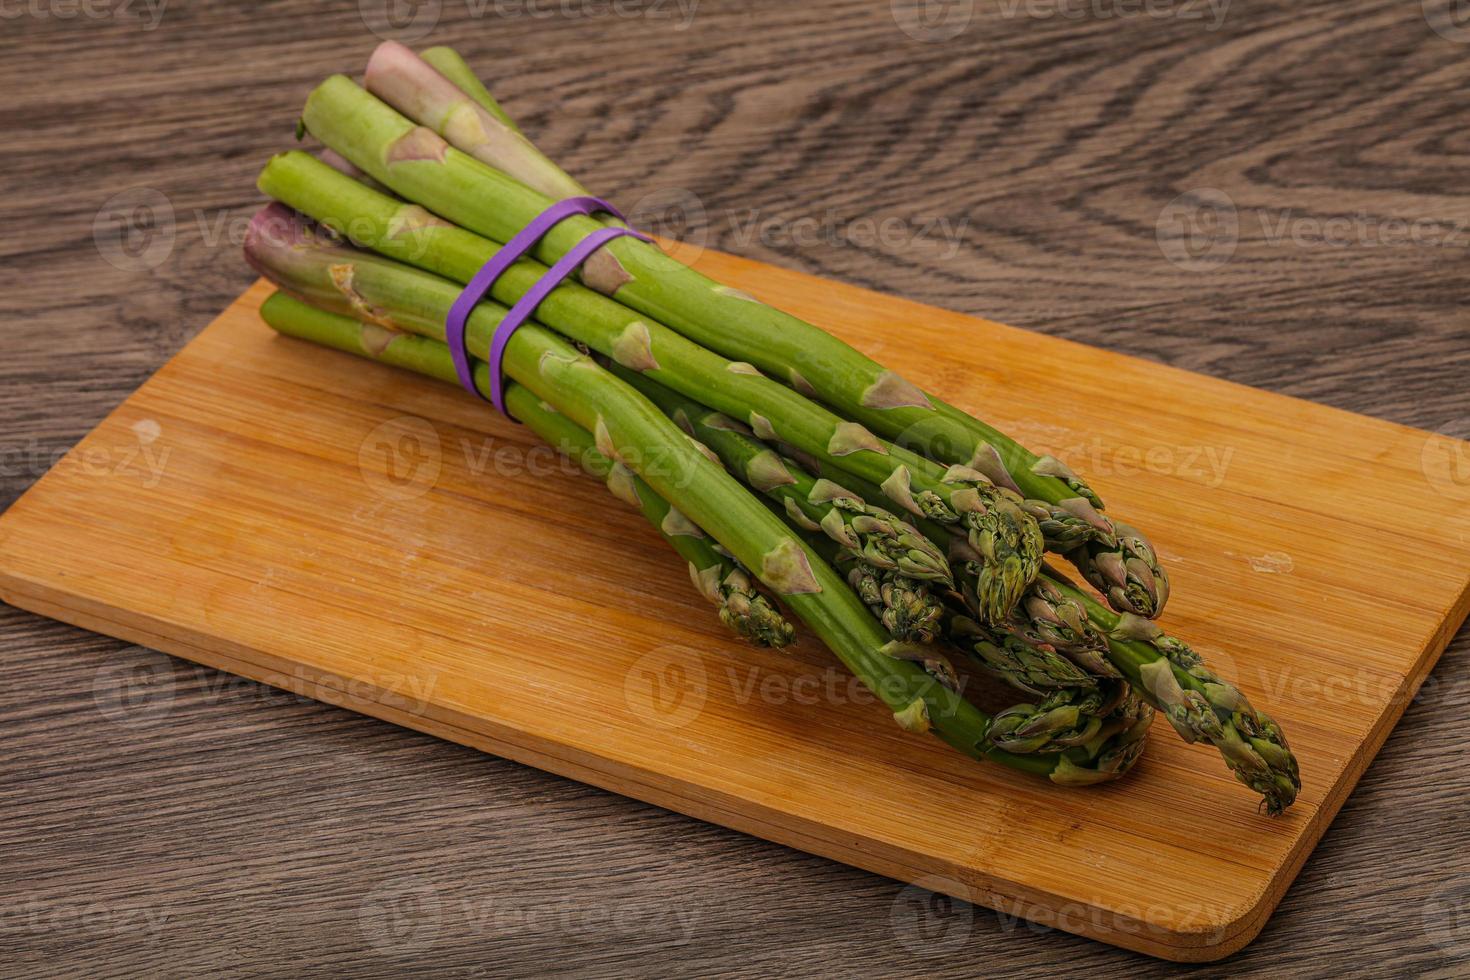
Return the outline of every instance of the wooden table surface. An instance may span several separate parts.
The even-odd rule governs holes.
[[[1470,87],[1470,31],[1437,2],[1181,0],[755,0],[384,0],[185,3],[181,0],[0,1],[0,253],[7,283],[0,295],[0,507],[9,503],[254,278],[237,255],[242,228],[260,201],[252,179],[270,152],[290,146],[295,115],[311,84],[330,71],[358,72],[380,34],[458,45],[544,148],[654,231],[1462,438],[1470,437],[1470,332],[1465,327]],[[356,973],[361,975],[776,974],[1142,977],[1180,968],[964,905],[326,706],[0,606],[0,974]],[[1462,631],[1255,945],[1198,975],[1470,975],[1469,642]],[[1097,484],[1126,478],[1125,460],[1098,459]]]

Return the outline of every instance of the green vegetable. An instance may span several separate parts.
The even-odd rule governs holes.
[[[507,346],[504,367],[509,376],[593,435],[599,451],[626,464],[657,493],[713,537],[791,607],[855,675],[887,705],[902,728],[931,733],[962,752],[1071,785],[1083,785],[1119,776],[1134,753],[1118,742],[1128,734],[1058,753],[1023,755],[1005,751],[989,742],[990,718],[958,695],[952,670],[941,655],[889,640],[862,602],[818,556],[645,398],[545,329],[532,323],[518,331]],[[272,323],[284,333],[442,379],[454,378],[452,360],[442,340],[444,316],[459,290],[450,282],[325,241],[284,207],[274,204],[252,221],[244,251],[254,267],[299,299],[335,316]],[[467,336],[472,352],[482,357],[504,308],[483,302],[468,319]],[[480,363],[475,374],[482,390],[489,389],[486,368]]]
[[[705,346],[732,359],[746,361],[835,407],[851,420],[942,463],[964,465],[1049,507],[1054,516],[1083,534],[1085,525],[1105,526],[1101,501],[1083,480],[1054,458],[1037,456],[1000,431],[933,396],[824,331],[667,258],[657,247],[630,238],[613,243],[584,277],[588,285],[658,320]],[[503,242],[550,202],[533,200],[521,192],[536,187],[553,198],[584,194],[586,190],[541,153],[526,153],[530,142],[401,45],[388,41],[376,51],[366,79],[369,90],[407,115],[395,121],[369,110],[333,78],[311,96],[303,117],[310,132],[404,195],[465,227]],[[1129,526],[1066,549],[1069,558],[1120,610],[1157,617],[1168,598],[1168,581],[1151,545]],[[364,159],[425,163],[430,143],[410,119],[499,172],[474,179],[447,157],[441,161],[444,178],[436,182],[428,165],[399,185],[376,172]],[[592,218],[567,222],[542,241],[537,257],[552,262],[597,225]],[[456,125],[470,110],[481,113],[474,125]],[[342,132],[346,124],[363,130],[355,135]]]
[[[1207,741],[1216,746],[1240,781],[1262,795],[1265,809],[1275,815],[1291,804],[1300,788],[1299,768],[1278,725],[1269,716],[1252,708],[1243,694],[1208,670],[1194,651],[1141,616],[1113,611],[1082,591],[1054,569],[1043,564],[1042,575],[1003,624],[982,624],[962,616],[952,616],[946,624],[946,637],[976,658],[987,670],[1019,688],[1043,694],[1058,688],[1090,689],[1099,677],[1125,677],[1139,697],[1164,713],[1186,742]],[[952,549],[959,541],[947,527],[919,519],[914,524],[936,544]],[[849,488],[863,496],[876,491],[870,484],[848,477]],[[951,562],[961,576],[968,574],[964,562]]]
[[[1088,485],[1055,459],[1041,457],[809,324],[698,274],[645,243],[625,238],[609,243],[549,297],[510,342],[504,362],[512,411],[640,509],[680,551],[727,623],[759,642],[786,643],[792,629],[743,571],[751,568],[912,731],[930,731],[963,752],[1076,786],[1116,777],[1137,759],[1156,708],[1187,741],[1209,740],[1272,814],[1293,803],[1300,785],[1297,765],[1278,726],[1203,664],[1196,652],[1149,622],[1166,604],[1170,585],[1151,545],[1134,527],[1109,518]],[[443,336],[443,321],[462,284],[553,199],[587,193],[530,142],[452,49],[432,49],[422,58],[391,42],[374,53],[366,84],[394,109],[339,75],[314,90],[303,113],[304,126],[361,173],[349,177],[302,153],[281,154],[261,174],[261,188],[378,257],[343,247],[277,205],[253,223],[246,250],[251,262],[297,298],[273,297],[264,314],[280,331],[449,381],[456,377]],[[483,358],[494,326],[556,260],[609,219],[578,216],[562,223],[507,272],[469,318],[471,353]],[[961,698],[953,669],[938,648],[885,637],[885,625],[896,636],[929,642],[939,633],[968,652],[982,668],[1035,696],[990,718]],[[1043,546],[1067,557],[1114,608],[1110,610],[1041,562]],[[906,521],[871,504],[882,496],[907,512]],[[611,361],[611,371],[594,362],[587,348]]]
[[[1164,714],[1185,742],[1205,741],[1215,745],[1238,780],[1263,796],[1263,806],[1270,815],[1277,815],[1294,802],[1301,786],[1298,762],[1290,750],[1285,735],[1270,716],[1253,708],[1242,692],[1210,671],[1197,653],[1184,642],[1165,633],[1155,624],[1134,614],[1118,614],[1101,605],[1050,568],[1043,572],[1060,594],[1084,608],[1089,619],[1108,635],[1108,657],[1142,697]]]
[[[1003,618],[1038,573],[1045,544],[1040,528],[1019,497],[990,483],[983,475],[958,466],[947,469],[922,456],[886,442],[749,366],[714,354],[668,328],[580,285],[568,284],[554,290],[538,307],[537,319],[627,368],[741,421],[762,437],[782,439],[803,451],[882,486],[887,496],[914,514],[964,526],[981,568],[974,581],[980,606],[988,618]],[[260,174],[261,190],[366,247],[460,282],[468,281],[501,246],[435,218],[423,209],[376,192],[298,151],[276,156]],[[490,295],[508,305],[523,296],[546,271],[539,263],[522,259],[501,275]],[[353,87],[366,102],[387,109]]]
[[[613,494],[636,508],[686,562],[693,587],[718,608],[718,616],[725,625],[757,646],[779,648],[791,644],[796,632],[771,601],[753,583],[747,570],[710,540],[706,534],[663,499],[627,467],[598,451],[592,435],[547,405],[522,386],[511,381],[504,392],[508,411],[547,443],[578,464],[588,474],[603,480]]]
[[[881,608],[880,619],[896,639],[930,643],[936,635],[944,612],[940,597],[930,592],[931,583],[953,592],[954,582],[946,556],[915,528],[886,511],[867,505],[861,498],[832,481],[815,479],[792,460],[785,459],[755,438],[741,423],[670,391],[635,372],[613,366],[612,371],[655,403],[692,437],[716,453],[726,468],[753,489],[781,503],[790,523],[813,535],[825,535],[839,546],[831,562],[847,569],[849,582],[871,608]]]
[[[474,157],[495,168],[524,175],[520,178],[529,186],[553,198],[585,196],[588,192],[547,158],[517,129],[481,85],[477,94],[468,92],[399,43],[387,40],[374,51],[365,72],[366,83],[386,102],[419,119]],[[464,76],[456,55],[445,49],[434,57],[449,68],[451,75]]]
[[[613,372],[648,397],[693,437],[716,453],[729,470],[782,505],[790,523],[811,533],[824,533],[840,547],[831,562],[864,555],[870,567],[896,576],[886,592],[872,593],[873,585],[860,579],[852,583],[869,606],[882,608],[880,616],[896,637],[932,640],[945,615],[939,597],[926,595],[928,583],[944,583],[948,594],[956,594],[944,555],[916,528],[868,505],[859,495],[829,480],[815,478],[753,437],[740,423],[662,387],[635,372],[613,367]],[[991,744],[1015,753],[1052,752],[1101,743],[1126,730],[1138,750],[1154,713],[1106,658],[1108,638],[1091,624],[1084,608],[1049,581],[1035,582],[998,637],[1016,659],[1030,668],[1045,665],[1042,674],[1032,674],[1029,688],[1045,695],[1039,704],[1016,704],[997,715],[990,731]],[[899,635],[893,624],[903,627],[921,623],[926,627],[922,636]],[[930,599],[917,614],[905,604],[919,597]],[[978,574],[977,563],[967,562],[969,576]]]
[[[503,125],[516,132],[520,132],[520,128],[493,97],[478,76],[454,49],[442,45],[422,51],[419,57],[452,82],[482,108],[487,111]]]

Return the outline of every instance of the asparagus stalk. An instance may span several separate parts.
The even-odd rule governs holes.
[[[1086,690],[1074,688],[1057,690],[1036,704],[1017,704],[996,714],[990,733],[992,743],[1013,752],[1054,752],[1109,739],[1121,730],[1128,729],[1146,733],[1153,717],[1153,709],[1129,689],[1126,683],[1119,682],[1102,689]],[[1142,750],[1141,742],[1135,739],[1128,742]]]
[[[527,324],[508,344],[504,364],[508,374],[558,411],[591,432],[605,455],[625,462],[659,494],[707,530],[748,567],[761,569],[761,580],[784,599],[829,647],[894,713],[895,720],[909,731],[930,731],[960,752],[1076,787],[1118,777],[1135,756],[1125,731],[1108,740],[1058,753],[1020,754],[1005,751],[989,741],[990,718],[958,695],[941,657],[888,640],[859,599],[780,522],[640,395],[543,328]],[[337,315],[273,323],[283,333],[445,380],[456,377],[435,311],[458,293],[450,283],[322,241],[279,204],[258,215],[247,237],[246,253],[252,264],[293,295]],[[470,317],[467,332],[472,351],[483,357],[501,309],[483,302]],[[488,370],[480,363],[476,368],[477,385],[488,391]]]
[[[974,581],[985,617],[1003,619],[1038,572],[1045,543],[1039,524],[1029,512],[1031,505],[972,470],[957,466],[946,469],[918,454],[886,442],[743,363],[732,362],[697,345],[654,320],[640,317],[607,297],[573,283],[554,290],[538,307],[537,318],[625,367],[747,423],[759,435],[780,438],[883,487],[884,493],[912,513],[964,525],[982,569]],[[328,168],[305,153],[293,152],[275,157],[260,174],[261,190],[351,238],[355,243],[463,283],[472,277],[500,245],[435,218],[423,209],[382,195]],[[504,303],[516,302],[546,271],[537,263],[522,259],[496,282],[491,295]],[[381,105],[356,89],[367,106]],[[388,168],[417,164],[387,163]]]
[[[1089,618],[1086,606],[1061,593],[1053,582],[1039,578],[1027,591],[1013,613],[1004,620],[983,625],[961,614],[950,617],[946,630],[952,642],[974,652],[987,668],[1024,690],[1040,693],[1023,679],[1033,675],[1041,690],[1123,676],[1105,657],[1109,639]],[[951,593],[967,600],[975,593],[969,583],[978,573],[968,541],[937,522],[920,517],[912,525],[938,547],[948,552],[958,588]],[[877,487],[861,478],[842,473],[825,460],[806,456],[803,461],[825,479],[843,479],[849,488],[863,498],[880,492]],[[980,615],[979,610],[970,602],[970,613]],[[1069,659],[1074,669],[1064,666]]]
[[[913,642],[922,645],[933,643],[939,634],[943,613],[943,604],[934,597],[927,583],[907,577],[896,571],[878,571],[871,565],[856,559],[849,553],[843,553],[830,560],[845,577],[852,588],[879,620],[887,632],[897,640]]]
[[[954,612],[943,621],[944,638],[969,654],[984,671],[1021,690],[1040,696],[1041,702],[1014,705],[997,716],[991,740],[1013,751],[1047,751],[1075,740],[1111,740],[1117,754],[1109,757],[1125,770],[1143,749],[1142,741],[1152,723],[1154,710],[1137,692],[1129,690],[1123,674],[1106,657],[1109,638],[1089,620],[1085,607],[1060,592],[1052,582],[1038,579],[1005,623],[988,626]],[[964,543],[941,525],[920,518],[916,523],[933,542],[949,540],[951,547]],[[973,578],[973,562],[961,557],[956,566]],[[876,488],[848,479],[862,493],[877,493]],[[957,594],[968,597],[974,593],[963,585]]]
[[[679,395],[634,372],[612,366],[611,370],[654,402],[686,432],[715,453],[730,471],[754,489],[781,503],[792,524],[813,535],[823,534],[839,546],[832,563],[848,569],[848,581],[871,608],[882,607],[881,620],[896,639],[931,643],[937,632],[943,612],[942,600],[928,590],[932,583],[952,592],[955,584],[946,557],[916,529],[884,510],[867,505],[861,498],[832,481],[819,480],[765,446],[736,421]]]
[[[1292,804],[1300,788],[1299,766],[1280,727],[1271,717],[1254,709],[1239,690],[1210,671],[1187,643],[1167,634],[1145,617],[1115,611],[1095,601],[1052,567],[1043,565],[1042,575],[1005,625],[981,625],[960,617],[950,619],[947,635],[995,674],[1026,690],[1062,686],[1067,672],[1056,669],[1062,655],[1093,675],[1125,677],[1138,695],[1164,714],[1185,742],[1207,741],[1215,746],[1239,781],[1262,795],[1265,810],[1275,816]],[[937,544],[964,545],[943,525],[920,519],[914,524]],[[850,480],[856,493],[872,492],[859,480]],[[1098,661],[1099,654],[1106,657],[1108,668]],[[1107,641],[1100,647],[1099,634]]]
[[[604,481],[614,495],[639,510],[665,541],[687,562],[690,579],[696,590],[717,608],[719,618],[729,629],[760,647],[783,648],[795,639],[795,628],[786,621],[774,604],[755,586],[747,570],[710,540],[701,528],[693,524],[622,463],[612,460],[598,450],[592,435],[536,397],[528,388],[512,382],[505,389],[506,406],[513,416],[589,474]],[[316,311],[283,295],[282,299],[301,311]]]
[[[1019,688],[1040,693],[1061,689],[1091,690],[1098,676],[1124,676],[1138,696],[1163,713],[1186,742],[1206,741],[1215,746],[1239,781],[1261,795],[1263,808],[1273,816],[1292,805],[1300,788],[1299,766],[1279,725],[1265,713],[1257,711],[1237,688],[1215,675],[1186,643],[1165,633],[1144,617],[1112,611],[1081,591],[1054,569],[1043,565],[1043,576],[1018,606],[1016,615],[1002,627],[980,624],[961,616],[952,616],[946,625],[946,637],[973,655],[984,668]],[[945,527],[921,519],[915,524],[937,544],[953,536]],[[856,480],[853,489],[860,494],[873,490]],[[1107,667],[1097,660],[1099,654],[1106,657]]]
[[[1011,631],[988,628],[968,617],[955,613],[946,621],[945,636],[953,644],[968,652],[983,670],[1020,690],[1040,695],[1066,688],[1093,690],[1098,680],[1052,648],[1030,644]]]
[[[1088,617],[1088,606],[1062,594],[1052,580],[1038,579],[1029,589],[1014,612],[1002,622],[982,624],[960,613],[949,616],[944,631],[951,642],[972,653],[987,671],[1030,693],[1041,693],[1056,687],[1093,686],[1099,678],[1115,678],[1123,676],[1105,657],[1109,639]],[[937,522],[920,517],[912,523],[927,539],[948,552],[958,588],[952,594],[969,600],[975,591],[966,583],[977,575],[968,541]],[[802,464],[810,467],[822,478],[843,480],[849,489],[864,497],[882,493],[875,485],[834,468],[829,462],[803,454]],[[969,611],[980,616],[972,602]]]
[[[1013,666],[1035,671],[1039,661],[1049,660],[1056,673],[1047,674],[1044,669],[1026,676],[1030,683],[1017,683],[1018,677],[996,669],[997,664],[981,655],[981,667],[1042,698],[1038,704],[1023,703],[1010,706],[996,715],[989,734],[990,745],[1020,754],[1079,750],[1093,762],[1088,780],[1102,780],[1103,774],[1120,775],[1128,771],[1145,749],[1145,741],[1155,710],[1127,686],[1121,674],[1104,661],[1102,677],[1089,675],[1048,646],[1032,646],[1015,633],[1004,632],[1001,640],[1014,654]],[[841,571],[852,566],[849,582],[895,637],[899,635],[892,622],[915,622],[920,614],[905,610],[889,581],[904,578],[890,571],[881,586],[871,581],[872,568],[845,557],[836,540],[816,530],[804,512],[784,507],[768,495],[767,506],[784,517],[793,528],[807,535],[815,551]],[[660,404],[672,416],[695,414],[689,406]],[[1102,637],[1083,623],[1068,631],[1072,643],[1081,631]],[[978,635],[983,629],[972,621],[963,620]],[[910,581],[918,589],[928,584]]]
[[[868,506],[862,499],[834,482],[816,479],[791,460],[785,460],[755,437],[753,433],[734,420],[663,387],[645,377],[614,365],[610,370],[649,398],[693,438],[715,451],[728,468],[754,488],[777,499],[797,521],[818,526],[833,539],[879,570],[897,570],[911,578],[944,584],[952,590],[954,581],[947,559],[932,542],[906,522],[881,509]]]
[[[927,583],[909,578],[895,571],[880,572],[819,529],[812,531],[809,519],[798,522],[784,506],[768,496],[764,500],[768,508],[805,539],[814,552],[839,572],[893,639],[922,645],[934,642],[942,625],[943,605],[937,602]]]
[[[1107,659],[1108,637],[1096,624],[1083,603],[1065,594],[1049,579],[1043,578],[1038,580],[1028,592],[1008,625],[1031,646],[1056,650],[1095,677],[1121,678],[1123,674]]]
[[[1080,477],[1055,458],[1037,456],[993,427],[936,398],[826,332],[676,262],[648,243],[626,238],[611,244],[600,267],[583,276],[589,286],[661,321],[699,343],[733,359],[747,361],[830,404],[875,432],[944,463],[968,466],[1028,498],[1046,502],[1058,516],[1075,515],[1102,526],[1102,502]],[[469,229],[503,240],[540,211],[523,212],[527,199],[510,184],[542,189],[555,198],[585,192],[545,155],[523,151],[531,143],[480,106],[461,89],[402,45],[387,41],[374,54],[366,79],[369,90],[451,144],[499,171],[491,180],[482,175],[472,196],[449,194],[459,180],[447,158],[441,188],[389,185]],[[1130,526],[1122,534],[1096,537],[1068,551],[1068,558],[1122,610],[1153,618],[1168,598],[1168,579],[1151,546]],[[347,119],[359,127],[369,119],[360,109],[335,102],[347,92],[331,78],[312,95],[303,118],[313,134],[372,172],[352,151],[368,150],[372,137],[362,133],[352,148],[338,126]],[[551,263],[597,224],[590,218],[570,223],[544,240],[537,257]],[[394,137],[417,148],[406,152],[418,157],[427,134],[410,131]],[[472,110],[479,112],[475,126],[458,124]],[[553,191],[560,182],[577,190]]]
[[[1061,751],[1078,746],[1097,745],[1124,730],[1146,732],[1154,712],[1131,689],[1121,673],[1106,660],[1107,637],[1091,624],[1082,605],[1062,594],[1051,582],[1036,582],[1007,624],[1006,640],[1025,645],[1031,663],[1051,657],[1072,668],[1063,684],[1042,684],[1043,701],[1015,705],[998,714],[989,734],[993,745],[1018,753]],[[824,531],[842,547],[839,555],[873,555],[872,566],[893,573],[907,570],[912,589],[924,589],[926,580],[953,586],[947,564],[935,546],[915,528],[865,504],[861,497],[830,481],[814,478],[793,461],[785,460],[747,433],[735,422],[634,373],[613,366],[612,371],[648,397],[687,432],[717,454],[731,472],[743,477],[747,484],[784,504],[790,524],[812,531]],[[937,600],[922,622],[937,628],[942,613]],[[878,603],[854,582],[870,607]],[[896,609],[890,604],[883,617],[887,626]]]
[[[525,174],[526,185],[554,199],[588,195],[586,189],[562,171],[511,123],[502,110],[496,113],[398,42],[386,41],[375,50],[366,69],[366,81],[385,100],[407,114],[419,119],[470,155],[497,170]],[[452,72],[459,73],[451,58],[440,53],[437,58],[450,64]],[[493,104],[487,91],[483,98]]]
[[[1122,732],[1128,734],[1109,752],[1109,766],[1126,769],[1141,751],[1153,711],[1121,682],[1104,691],[1092,677],[1082,685],[1061,685],[1038,704],[1016,704],[997,714],[990,730],[990,743],[1017,754],[1056,752],[1092,745],[1094,755],[1102,754],[1101,746]],[[853,585],[870,608],[881,606],[886,625],[895,620],[905,624],[937,622],[941,609],[925,604],[922,612],[903,612],[905,605],[892,597],[903,588],[923,589],[927,586],[897,572],[897,567],[880,562],[889,576],[882,584],[883,597],[865,594],[874,567],[852,557],[860,552],[841,533],[820,539],[827,547],[815,547],[819,554],[840,569],[844,563],[856,564],[852,577],[868,576],[863,585]],[[595,461],[589,472],[602,477],[621,466],[600,456],[590,435],[554,412],[548,413],[526,389],[512,383],[507,392],[507,407],[548,441],[576,459]],[[640,386],[636,375],[624,378],[650,396],[670,417],[702,419],[685,430],[713,449],[730,430],[708,414],[699,416],[700,406],[673,397],[646,381]],[[756,443],[738,447],[744,451],[735,459],[747,469],[763,467],[756,460],[774,458]],[[809,512],[794,504],[785,508],[792,524],[816,532]],[[1088,629],[1073,613],[1064,629],[1069,643]],[[912,638],[907,631],[889,626],[889,632],[899,639]],[[1044,621],[1062,626],[1062,618],[1051,614]],[[791,496],[777,497],[790,505]],[[720,452],[728,467],[733,461]],[[806,484],[817,483],[807,475]]]
[[[1059,594],[1083,607],[1088,617],[1109,636],[1108,657],[1143,697],[1164,714],[1185,742],[1205,741],[1215,745],[1238,780],[1263,796],[1263,807],[1274,816],[1293,803],[1300,788],[1299,766],[1281,729],[1270,716],[1253,708],[1244,694],[1206,668],[1201,657],[1184,642],[1163,632],[1156,624],[1134,614],[1118,614],[1096,602],[1049,567],[1043,573]]]
[[[477,75],[455,50],[446,46],[436,46],[421,52],[420,57],[453,83],[483,109],[505,126],[519,133],[521,128],[505,111],[494,98]]]
[[[1043,566],[1042,578],[1031,588],[1003,628],[951,621],[950,638],[969,637],[972,642],[962,645],[993,671],[1020,686],[1081,688],[1056,671],[1057,661],[1064,657],[1091,677],[1125,677],[1135,694],[1162,712],[1186,743],[1205,741],[1215,746],[1239,781],[1261,795],[1263,808],[1271,815],[1278,815],[1293,803],[1300,788],[1299,766],[1278,723],[1253,707],[1238,688],[1214,674],[1184,641],[1166,634],[1148,618],[1116,612],[1094,600],[1049,566]],[[927,530],[944,536],[949,532],[929,522]]]

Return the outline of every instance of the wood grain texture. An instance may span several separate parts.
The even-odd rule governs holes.
[[[703,249],[696,264],[708,274],[836,333],[910,378],[923,371],[935,394],[1011,430],[1054,418],[1033,448],[1069,459],[1074,441],[1092,438],[1099,461],[1137,457],[1139,473],[1096,488],[1149,530],[1178,590],[1167,621],[1285,726],[1307,778],[1297,804],[1283,819],[1264,819],[1211,751],[1164,735],[1126,782],[1079,793],[966,759],[935,740],[910,737],[808,637],[799,654],[752,650],[723,632],[657,536],[515,426],[451,387],[273,336],[255,312],[270,286],[257,283],[0,518],[0,599],[25,608],[985,906],[1176,961],[1218,960],[1253,940],[1470,605],[1470,493],[1447,464],[1470,455],[1470,445]],[[1386,618],[1367,651],[1350,623],[1367,583]],[[132,716],[133,682],[94,685],[94,700],[105,714]],[[403,883],[362,913],[396,920]],[[1163,407],[1145,411],[1113,389],[1154,391]],[[977,370],[963,351],[966,339],[988,351],[996,367]],[[1351,498],[1348,489],[1372,483],[1382,498]]]
[[[1181,18],[1007,17],[981,1],[967,30],[943,44],[910,41],[881,3],[702,4],[689,29],[616,18],[480,17],[448,0],[435,36],[502,70],[496,91],[570,168],[627,205],[651,190],[685,188],[700,196],[709,245],[1461,437],[1470,434],[1460,239],[1406,244],[1388,221],[1462,221],[1464,47],[1428,29],[1416,3],[1234,3],[1217,31]],[[782,973],[1055,975],[1058,963],[1101,976],[1158,975],[1166,966],[972,909],[932,910],[928,943],[910,950],[892,923],[929,910],[889,882],[19,613],[2,610],[6,752],[0,755],[2,947],[30,971],[297,973],[333,961],[361,973],[583,972]],[[291,117],[315,77],[361,64],[377,39],[364,30],[356,4],[170,4],[154,32],[123,21],[8,19],[0,43],[7,140],[3,181],[6,358],[0,361],[0,502],[9,502],[251,280],[230,240],[256,203],[249,186],[262,159],[287,141]],[[1468,865],[1460,746],[1469,733],[1463,636],[1447,656],[1259,941],[1228,964],[1232,973],[1461,973],[1470,941],[1454,917]],[[113,192],[139,184],[166,192],[177,214],[176,248],[154,269],[114,268],[93,245],[93,220]],[[1159,216],[1179,194],[1212,186],[1234,200],[1241,230],[1231,261],[1204,271],[1173,264],[1158,243]],[[960,245],[801,242],[746,233],[747,208],[787,222],[827,214],[969,223]],[[123,724],[92,708],[120,664],[168,695],[153,713]],[[1381,229],[1337,245],[1273,234],[1280,221],[1360,214]],[[399,931],[380,929],[384,887],[405,882]],[[142,929],[130,909],[157,915]]]

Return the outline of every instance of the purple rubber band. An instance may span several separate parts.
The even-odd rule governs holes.
[[[453,305],[446,320],[446,337],[460,382],[467,389],[479,397],[479,392],[474,382],[472,362],[467,349],[465,331],[468,318],[472,311],[509,267],[531,250],[548,231],[565,218],[578,214],[588,215],[599,209],[622,217],[612,205],[593,197],[576,197],[557,202],[549,207],[496,252],[467,284]]]
[[[591,233],[553,265],[549,270],[510,310],[498,326],[493,336],[487,362],[490,369],[491,400],[502,413],[508,415],[504,402],[504,383],[501,368],[505,349],[515,331],[533,316],[540,303],[585,261],[606,243],[618,237],[631,236],[647,241],[652,240],[629,227],[607,227]]]
[[[560,201],[549,207],[496,252],[469,282],[454,303],[446,319],[445,334],[460,382],[470,392],[483,398],[474,382],[473,364],[466,345],[466,328],[468,317],[507,269],[526,254],[559,222],[574,215],[587,215],[601,211],[623,220],[622,214],[610,203],[594,197],[576,197]],[[628,228],[606,228],[593,233],[571,250],[518,302],[501,322],[493,335],[488,363],[491,382],[491,401],[503,414],[507,414],[503,399],[504,388],[501,365],[505,348],[514,332],[532,315],[541,301],[596,250],[614,238],[629,235],[648,242],[652,239]]]

